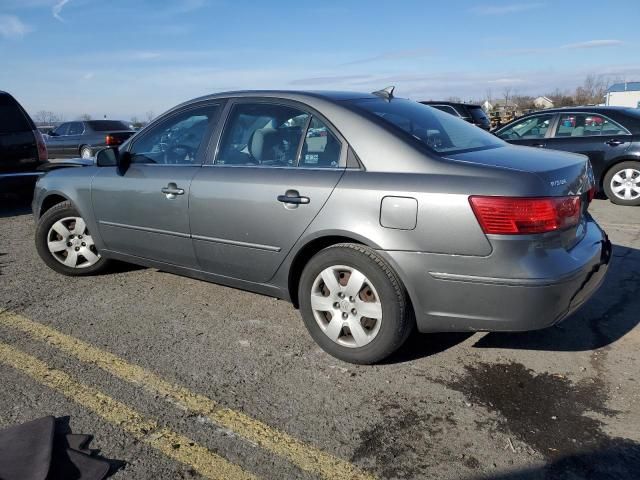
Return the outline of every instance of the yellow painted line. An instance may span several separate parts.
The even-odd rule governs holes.
[[[0,324],[22,331],[59,349],[83,362],[90,363],[121,379],[141,386],[152,393],[160,395],[180,407],[205,417],[217,425],[231,430],[236,434],[270,452],[284,458],[301,469],[318,475],[326,479],[355,480],[372,480],[376,477],[346,461],[331,455],[315,447],[304,443],[286,433],[272,427],[243,413],[221,406],[208,397],[194,393],[183,387],[171,383],[143,368],[129,363],[113,354],[95,347],[76,338],[62,333],[52,328],[5,310],[0,312]]]
[[[76,381],[63,371],[53,369],[40,360],[4,343],[0,343],[0,361],[26,374],[38,382],[58,392],[95,413],[110,423],[115,424],[141,441],[146,443],[173,459],[188,465],[207,478],[225,480],[247,480],[257,478],[186,437],[167,428],[159,426],[155,420],[146,418],[126,405],[106,395],[100,391]]]

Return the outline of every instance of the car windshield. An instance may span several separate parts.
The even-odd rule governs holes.
[[[110,120],[102,120],[98,121],[90,121],[88,122],[91,127],[94,131],[109,131],[126,130],[130,130],[129,126],[124,123],[120,121]]]
[[[504,145],[503,141],[479,128],[451,115],[425,105],[405,99],[394,99],[390,101],[370,98],[353,100],[351,103],[377,121],[381,120],[403,135],[419,141],[434,151],[440,153],[452,153],[460,151],[498,147]]]

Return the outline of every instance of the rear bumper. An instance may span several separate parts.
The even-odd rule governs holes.
[[[434,262],[429,254],[410,252],[385,252],[398,270],[410,294],[416,315],[418,329],[423,332],[454,331],[525,331],[545,328],[560,321],[576,310],[592,296],[604,280],[611,255],[611,245],[606,235],[593,220],[586,221],[584,238],[569,250],[554,251],[552,255],[532,248],[517,261],[519,270],[517,279],[506,276],[483,276],[460,273],[460,269],[455,273],[443,272],[439,267],[448,264],[442,255]],[[539,274],[551,259],[555,268],[549,276]],[[481,259],[474,259],[473,272],[481,271]],[[484,257],[488,265],[495,267],[496,258]],[[451,257],[451,264],[460,265],[461,257]],[[523,271],[528,269],[531,275],[523,275]]]

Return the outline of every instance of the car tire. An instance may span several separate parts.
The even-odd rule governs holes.
[[[98,274],[106,270],[109,264],[108,260],[100,255],[95,246],[93,239],[82,218],[71,202],[65,201],[54,206],[43,214],[36,225],[35,241],[37,252],[42,259],[50,268],[59,273],[70,276],[82,276]]]
[[[370,364],[382,361],[402,346],[415,326],[415,319],[407,293],[400,280],[389,264],[372,249],[358,244],[345,243],[331,246],[317,253],[305,266],[299,284],[298,297],[303,320],[310,334],[320,347],[331,355],[347,362],[359,364]],[[366,318],[365,312],[372,316]]]
[[[603,185],[605,193],[611,202],[619,205],[634,206],[640,205],[640,162],[632,161],[626,161],[615,165],[608,170],[603,181]],[[625,199],[625,194],[630,197]]]
[[[81,158],[86,159],[91,158],[93,155],[92,149],[89,146],[85,145],[80,148],[79,153]]]

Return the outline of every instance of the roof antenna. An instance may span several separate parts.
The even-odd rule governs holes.
[[[389,101],[393,98],[393,94],[395,87],[396,86],[389,86],[385,88],[384,89],[372,92],[372,94],[380,97],[385,99]]]

